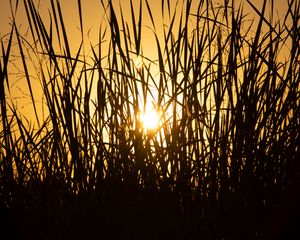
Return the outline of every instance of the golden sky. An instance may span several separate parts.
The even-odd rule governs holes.
[[[103,11],[101,7],[101,0],[90,0],[88,1],[82,1],[82,5],[84,16],[84,20],[87,28],[97,29],[97,25],[98,25],[103,15]],[[77,0],[65,0],[60,2],[64,15],[65,20],[67,26],[75,28],[79,26],[79,21],[77,7]],[[0,7],[1,11],[0,18],[1,23],[0,28],[0,32],[1,36],[9,31],[9,24],[11,21],[10,0],[0,0]],[[274,0],[274,8],[276,13],[278,13],[274,15],[282,16],[285,12],[287,8],[287,0]],[[43,16],[48,17],[48,10],[50,7],[50,0],[34,0],[39,6],[40,11]],[[23,1],[19,1],[19,10],[16,17],[19,25],[24,25],[25,17],[25,12],[23,6]],[[120,2],[123,10],[125,16],[130,10],[130,0],[113,0],[113,3],[117,6]],[[157,0],[149,0],[150,5],[153,10],[153,15],[159,16],[160,13],[161,1]],[[253,14],[249,4],[246,0],[236,0],[234,5],[238,6],[241,2],[244,6],[245,12]],[[250,0],[254,5],[261,9],[262,4],[263,0]],[[133,0],[134,7],[138,8],[139,0]],[[215,0],[215,5],[221,4],[225,1],[223,0]],[[176,0],[170,0],[171,3],[174,7]],[[198,1],[194,0],[193,1],[196,5]],[[266,1],[268,2],[268,4],[271,0]],[[11,1],[14,3],[15,1]]]
[[[82,7],[84,27],[84,36],[88,36],[87,41],[95,45],[97,44],[98,38],[99,27],[104,18],[104,11],[101,5],[101,0],[89,0],[87,1],[82,1]],[[71,41],[73,50],[77,50],[81,40],[79,17],[77,5],[77,0],[61,0],[60,2],[67,31],[68,37]],[[148,57],[151,57],[155,51],[151,46],[151,41],[155,41],[153,37],[150,18],[146,9],[146,4],[143,4],[143,35],[142,39],[146,41],[143,43],[143,54]],[[1,11],[0,18],[0,38],[3,38],[6,34],[10,32],[10,26],[12,22],[10,4],[10,0],[0,0],[0,7]],[[152,11],[153,17],[157,25],[157,30],[162,29],[163,23],[167,23],[169,19],[162,19],[161,10],[161,0],[148,0]],[[19,6],[16,15],[16,23],[20,33],[25,34],[28,29],[25,10],[23,5],[23,1],[19,1]],[[131,22],[130,7],[130,0],[113,0],[116,12],[120,15],[120,9],[122,10],[124,17],[127,21]],[[49,10],[51,7],[51,0],[35,0],[41,15],[44,19],[45,23],[49,22]],[[281,18],[286,11],[287,7],[287,0],[274,0],[274,13],[276,18]],[[12,83],[18,82],[12,90],[12,97],[15,98],[24,93],[26,88],[26,81],[20,81],[12,79]],[[234,5],[239,6],[240,3],[244,5],[244,13],[249,13],[249,19],[257,17],[257,16],[246,0],[236,0]],[[262,0],[249,0],[260,10],[262,6]],[[138,11],[139,4],[140,0],[132,0],[135,10]],[[181,6],[186,0],[179,0],[177,11],[180,15]],[[170,0],[171,6],[171,15],[175,10],[175,0]],[[218,6],[222,5],[225,0],[213,0],[214,4]],[[192,13],[196,13],[197,10],[195,6],[199,3],[195,0],[193,2]],[[20,96],[19,105],[24,102]],[[14,6],[16,0],[12,0],[13,6]],[[269,8],[269,4],[272,0],[267,0]],[[20,106],[25,108],[25,106]]]

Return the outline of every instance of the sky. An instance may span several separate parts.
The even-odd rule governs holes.
[[[82,7],[84,27],[84,35],[88,36],[87,40],[93,44],[97,44],[99,28],[105,17],[103,8],[101,6],[101,0],[90,0],[86,1],[82,1]],[[72,41],[72,45],[74,48],[74,53],[80,44],[80,25],[77,4],[77,0],[62,0],[60,2],[67,31],[68,36]],[[12,19],[11,14],[10,1],[14,7],[16,0],[0,0],[0,38],[5,40],[5,35],[10,32]],[[145,3],[143,6],[143,38],[148,42],[144,42],[143,53],[146,56],[151,56],[153,53],[153,48],[151,48],[151,41],[155,41],[152,34],[150,17],[148,16]],[[26,105],[23,96],[27,94],[25,92],[27,82],[16,79],[12,81],[12,98],[15,98],[18,103],[22,108],[26,109]],[[26,34],[28,27],[26,17],[26,13],[24,8],[23,1],[19,1],[19,5],[15,16],[18,29],[21,34]],[[162,28],[164,23],[168,22],[168,19],[162,19],[161,12],[161,1],[157,0],[148,0],[155,20],[158,27]],[[130,0],[112,0],[118,16],[121,8],[125,19],[131,22],[130,15]],[[34,0],[38,7],[39,11],[46,22],[49,21],[49,10],[51,7],[51,0]],[[275,17],[282,18],[282,15],[286,12],[287,6],[287,0],[274,0]],[[240,3],[244,5],[244,12],[249,14],[249,19],[257,17],[257,16],[246,0],[236,0],[234,5],[238,6]],[[262,0],[249,0],[260,10],[262,6]],[[137,12],[140,0],[132,0],[134,8]],[[213,1],[216,6],[222,5],[225,0],[217,0]],[[171,7],[171,12],[175,11],[175,0],[170,0],[172,8]],[[192,12],[196,13],[196,7],[192,8]],[[197,5],[198,1],[194,0],[194,6]],[[272,0],[267,0],[268,4]],[[185,0],[179,0],[181,3]],[[180,3],[178,9],[180,12]]]
[[[82,1],[82,5],[84,16],[83,16],[85,24],[86,29],[92,29],[96,28],[103,15],[103,11],[101,8],[101,0],[90,0],[88,1]],[[60,2],[61,6],[64,13],[64,17],[66,22],[66,25],[74,29],[79,26],[77,4],[77,0],[65,0]],[[11,14],[10,3],[11,0],[0,0],[0,23],[0,32],[1,36],[2,36],[10,31]],[[287,7],[287,0],[274,0],[274,8],[276,13],[280,16],[286,11]],[[50,0],[34,0],[39,6],[40,11],[43,16],[48,17],[48,10],[50,7]],[[20,26],[25,24],[23,24],[26,19],[26,15],[23,6],[23,1],[19,1],[19,8],[16,17],[16,19]],[[124,14],[129,13],[130,7],[130,0],[112,0],[115,5],[121,4]],[[161,1],[157,0],[148,0],[152,10],[153,9],[154,16],[160,13]],[[237,7],[241,2],[244,6],[245,12],[251,13],[255,17],[247,0],[234,0]],[[259,9],[261,9],[263,0],[251,0],[249,1]],[[133,6],[138,8],[139,4],[139,0],[133,0]],[[224,0],[215,0],[215,5],[222,4]],[[170,0],[171,4],[175,2],[175,0]],[[12,0],[13,6],[16,0]],[[195,0],[192,2],[196,3],[199,2]],[[266,1],[270,3],[270,0]]]
[[[87,1],[82,1],[83,18],[85,35],[89,37],[89,40],[93,43],[97,43],[99,27],[104,17],[104,11],[101,5],[101,0],[89,0]],[[80,36],[79,23],[79,18],[77,4],[77,0],[64,0],[60,2],[67,31],[68,31],[68,36],[72,41],[76,50],[80,43],[79,34]],[[10,2],[15,5],[16,0],[0,0],[0,38],[1,38],[10,32],[12,19],[11,14]],[[24,32],[29,28],[26,21],[26,15],[23,4],[23,1],[19,1],[18,9],[15,17],[19,31]],[[118,10],[122,9],[125,19],[131,20],[130,17],[130,0],[111,0],[116,7],[117,14],[119,14]],[[161,0],[148,0],[153,14],[153,18],[162,26],[161,7]],[[49,10],[51,7],[51,0],[34,0],[38,7],[42,17],[49,21]],[[148,36],[143,39],[151,38],[152,31],[147,27],[151,26],[150,18],[146,9],[146,4],[143,4],[143,33]],[[274,0],[275,15],[282,19],[282,15],[286,12],[288,0]],[[239,6],[241,3],[244,7],[244,12],[249,14],[249,19],[256,19],[257,15],[250,6],[247,0],[235,0],[235,5]],[[248,0],[260,10],[262,6],[262,0]],[[135,10],[138,10],[140,0],[132,0]],[[224,0],[212,0],[216,6],[223,5]],[[170,0],[172,6],[174,10],[176,0]],[[271,0],[267,0],[267,12],[270,5]],[[151,53],[151,48],[145,48],[144,51]],[[194,6],[198,4],[199,0],[193,0]],[[191,11],[196,13],[196,7]],[[180,3],[186,0],[179,0]],[[168,22],[165,18],[163,22]],[[108,2],[108,0],[104,0],[104,2]],[[180,6],[176,9],[180,10]]]

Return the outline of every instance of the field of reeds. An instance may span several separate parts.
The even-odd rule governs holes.
[[[299,239],[300,197],[300,73],[299,69],[300,53],[299,34],[300,0],[287,1],[287,9],[282,18],[276,19],[271,7],[274,1],[264,0],[260,9],[249,0],[245,1],[255,15],[253,22],[244,12],[242,6],[226,0],[218,4],[210,0],[197,0],[195,9],[191,7],[196,1],[184,0],[182,9],[174,11],[175,1],[160,1],[162,19],[169,19],[168,24],[156,21],[149,0],[142,0],[138,6],[129,1],[130,12],[128,20],[114,1],[99,1],[104,13],[99,28],[99,39],[93,44],[84,34],[81,0],[77,0],[78,9],[80,46],[74,46],[69,38],[60,1],[51,0],[50,21],[46,22],[40,14],[34,0],[22,1],[28,26],[26,37],[19,29],[15,17],[20,10],[17,2],[11,6],[11,32],[1,38],[0,85],[1,119],[0,136],[0,234],[21,239],[233,239]],[[11,71],[16,55],[20,61],[19,73],[26,84],[33,113],[29,116],[22,113],[10,98],[10,86],[14,76]],[[159,113],[160,119],[157,128],[147,130],[142,123],[142,115],[149,105]],[[152,46],[145,46],[143,28],[150,29],[153,37]],[[36,78],[39,82],[42,90],[42,110],[36,98]],[[143,55],[145,47],[152,48],[155,57]],[[144,26],[144,17],[150,18],[150,25]]]

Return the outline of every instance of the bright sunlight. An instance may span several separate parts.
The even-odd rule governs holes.
[[[141,123],[142,123],[145,130],[153,130],[159,127],[160,118],[159,114],[154,108],[146,107],[145,111],[141,116]]]

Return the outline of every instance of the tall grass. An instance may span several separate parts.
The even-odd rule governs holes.
[[[189,0],[183,1],[183,10],[171,12],[170,1],[162,1],[162,18],[170,20],[160,35],[149,1],[141,1],[138,7],[130,1],[130,22],[116,12],[117,7],[111,2],[99,1],[105,13],[104,24],[100,25],[98,43],[93,45],[84,35],[83,24],[84,19],[80,0],[78,4],[81,43],[75,51],[64,23],[64,14],[59,1],[51,0],[51,20],[48,26],[32,0],[23,2],[29,28],[30,40],[25,39],[14,21],[10,33],[1,40],[0,90],[2,129],[0,135],[0,193],[2,206],[14,217],[10,223],[22,236],[54,239],[87,237],[86,236],[159,239],[166,238],[243,239],[268,239],[285,238],[287,233],[294,234],[293,224],[299,211],[298,202],[300,125],[299,88],[299,18],[300,4],[298,0],[288,2],[288,10],[282,19],[275,21],[272,14],[266,13],[266,5],[275,3],[264,0],[261,10],[248,1],[258,21],[248,25],[241,4],[238,8],[233,2],[224,1],[224,5],[216,7],[212,1],[199,0],[196,13],[191,7],[193,3]],[[11,49],[14,39],[18,48],[37,123],[29,126],[13,102],[8,101],[10,78],[8,73]],[[30,61],[23,49],[30,49],[37,60],[37,75],[42,86],[48,116],[39,118],[29,65]],[[151,20],[153,35],[156,56],[153,60],[143,54],[143,20],[146,16]],[[152,104],[161,114],[160,126],[154,130],[144,130],[141,120],[146,104]],[[137,67],[134,60],[140,56],[144,65]],[[283,50],[288,51],[286,60],[282,61]]]

